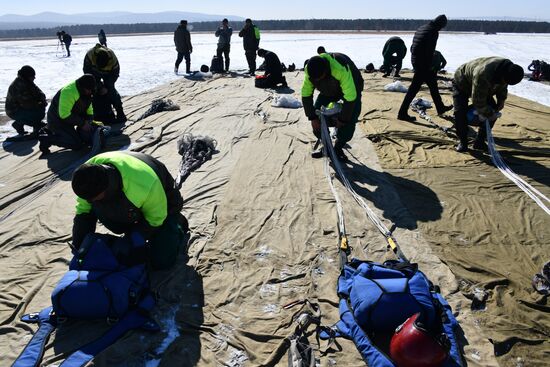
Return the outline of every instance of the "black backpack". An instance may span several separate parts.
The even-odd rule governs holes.
[[[213,56],[211,64],[210,71],[213,73],[219,73],[224,71],[223,67],[223,63],[222,59],[216,56]]]

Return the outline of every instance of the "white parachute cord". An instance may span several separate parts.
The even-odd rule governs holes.
[[[368,205],[361,196],[356,193],[344,173],[341,165],[334,150],[326,122],[326,116],[321,112],[320,117],[322,126],[321,131],[323,147],[328,152],[336,172],[349,193],[351,194],[354,199],[366,212],[368,217],[383,235],[388,238],[392,237],[389,230],[379,218],[376,214]]]
[[[488,120],[485,120],[485,126],[486,128],[488,145],[492,160],[496,167],[511,181],[515,184],[537,203],[546,213],[550,215],[550,209],[543,201],[550,203],[550,199],[520,177],[513,171],[510,168],[504,161],[496,148],[490,125]]]
[[[329,183],[331,191],[335,199],[336,203],[340,236],[347,236],[345,227],[345,223],[342,204],[338,195],[333,181],[333,177],[330,172],[329,163],[332,158],[333,162],[335,159],[335,154],[331,143],[330,134],[324,118],[321,121],[321,133],[323,146],[324,162],[324,169],[325,175]],[[328,137],[329,144],[326,143],[327,137]]]

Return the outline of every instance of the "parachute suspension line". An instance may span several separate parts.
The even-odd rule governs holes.
[[[321,140],[323,144],[323,150],[325,157],[325,175],[326,175],[337,203],[337,208],[339,220],[340,242],[340,248],[345,247],[346,251],[350,252],[347,240],[344,222],[343,209],[335,189],[332,178],[329,172],[329,160],[331,161],[337,174],[348,191],[354,199],[365,211],[368,217],[371,221],[384,236],[391,250],[403,261],[408,261],[399,248],[396,239],[392,236],[391,232],[368,205],[362,197],[356,193],[346,176],[333,148],[328,126],[325,118],[341,111],[337,108],[329,109],[322,107],[318,113],[321,123]]]
[[[550,209],[545,202],[550,204],[550,199],[520,177],[506,164],[498,151],[497,151],[489,122],[485,120],[486,133],[490,154],[491,152],[491,158],[496,167],[511,181],[515,184],[540,206],[546,213],[550,215]]]
[[[337,160],[332,144],[328,127],[323,118],[321,127],[322,131],[323,150],[324,160],[324,172],[328,182],[329,182],[330,188],[336,202],[338,221],[339,241],[340,269],[342,270],[347,261],[347,257],[351,251],[347,237],[343,207],[333,182],[333,177],[330,172],[329,163],[332,159],[333,162]],[[328,144],[326,143],[328,138]]]

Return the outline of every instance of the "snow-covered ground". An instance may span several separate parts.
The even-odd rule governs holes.
[[[4,102],[8,87],[22,65],[29,64],[37,70],[36,84],[51,98],[60,87],[81,75],[84,55],[97,41],[96,37],[74,38],[70,58],[62,58],[57,39],[52,34],[52,40],[0,41],[0,114],[4,108]],[[121,74],[116,87],[122,95],[132,95],[178,78],[173,72],[176,55],[171,34],[136,36],[108,36],[108,44],[116,53],[121,65]],[[395,35],[401,36],[409,47],[413,34],[363,33],[264,33],[262,35],[261,47],[274,51],[285,64],[295,63],[297,67],[302,67],[304,60],[315,54],[318,46],[323,45],[329,51],[343,52],[350,56],[361,69],[371,61],[377,68],[382,62],[381,50],[388,37]],[[441,33],[437,47],[448,61],[447,71],[453,71],[461,64],[476,57],[496,55],[509,58],[526,69],[532,59],[543,59],[550,61],[550,35],[520,34],[484,35],[480,34],[453,34]],[[211,58],[215,54],[217,38],[213,34],[191,33],[194,51],[191,56],[192,70],[198,70],[201,64],[210,65]],[[518,85],[509,88],[512,93],[550,106],[550,86],[525,80]],[[231,69],[246,69],[247,65],[242,46],[242,41],[236,34],[238,30],[234,30],[231,53]],[[409,53],[404,61],[404,67],[411,67]],[[184,62],[179,70],[184,69]]]

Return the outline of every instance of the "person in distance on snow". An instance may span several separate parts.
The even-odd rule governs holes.
[[[16,78],[9,87],[5,103],[5,107],[6,115],[14,120],[12,126],[20,136],[25,134],[24,125],[32,126],[33,130],[33,134],[37,136],[40,129],[45,124],[41,122],[44,117],[47,103],[45,95],[38,86],[34,83],[35,75],[35,71],[30,65],[25,65],[19,70]]]
[[[225,72],[229,71],[230,60],[229,56],[230,50],[230,42],[232,34],[232,29],[228,23],[228,19],[224,18],[222,21],[222,25],[216,30],[215,35],[218,39],[217,49],[216,56],[221,60],[223,60],[222,53],[225,58]]]
[[[382,54],[384,59],[383,65],[381,69],[384,73],[383,77],[389,76],[392,70],[392,67],[395,67],[395,72],[394,76],[399,78],[399,73],[402,67],[402,61],[407,53],[407,49],[405,43],[400,37],[395,36],[388,39],[385,44],[383,48]]]
[[[98,40],[101,45],[105,47],[107,47],[107,42],[106,35],[103,29],[100,29],[99,33],[98,34]]]
[[[282,74],[283,71],[281,63],[278,57],[274,52],[263,49],[260,48],[257,52],[258,56],[265,59],[264,65],[265,69],[263,88],[275,88],[278,84],[282,84],[283,87],[287,87],[287,83],[285,78]]]
[[[260,31],[258,27],[254,25],[251,19],[246,19],[245,24],[243,28],[239,33],[239,37],[243,37],[243,45],[245,52],[245,54],[249,68],[249,73],[253,76],[256,70],[256,52],[259,48],[260,36]]]
[[[524,71],[522,67],[505,58],[497,57],[485,57],[475,59],[460,66],[455,73],[453,83],[453,95],[455,126],[459,142],[455,149],[459,152],[468,152],[467,127],[468,102],[470,98],[482,124],[479,129],[476,140],[473,145],[474,149],[487,150],[485,120],[489,121],[492,128],[498,117],[497,113],[503,109],[507,95],[507,86],[518,84],[524,78]]]
[[[432,61],[432,71],[436,74],[443,70],[447,64],[447,61],[442,54],[442,53],[435,49]]]
[[[59,39],[59,41],[63,43],[67,52],[67,57],[70,57],[70,46],[72,42],[72,36],[64,31],[63,29],[62,31],[58,32],[57,35]]]
[[[447,19],[445,15],[440,15],[432,21],[418,28],[414,35],[411,50],[411,59],[414,70],[414,74],[413,79],[399,110],[397,118],[400,120],[412,122],[416,120],[415,117],[408,115],[408,108],[424,82],[428,85],[430,92],[438,114],[440,115],[453,108],[451,106],[445,106],[439,93],[436,76],[431,67],[434,53],[439,35],[439,31],[447,25]]]
[[[179,25],[174,33],[174,41],[177,52],[177,58],[175,64],[174,73],[177,74],[178,72],[179,66],[183,59],[185,59],[186,67],[186,73],[189,74],[191,66],[190,55],[193,50],[191,42],[190,32],[187,28],[187,20],[181,20]]]

